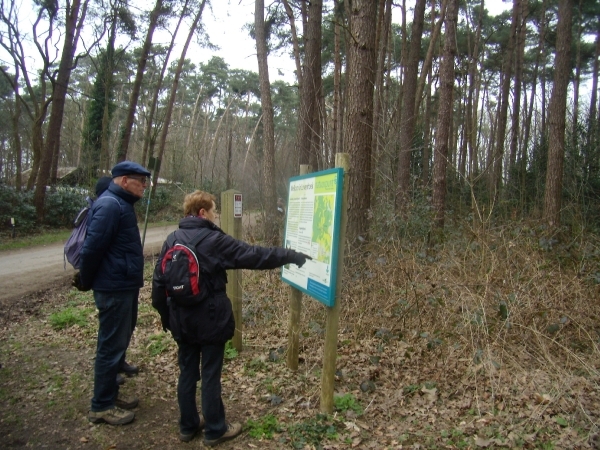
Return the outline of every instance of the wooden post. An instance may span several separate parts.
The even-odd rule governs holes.
[[[348,186],[349,184],[348,173],[350,166],[350,158],[348,153],[337,153],[335,160],[335,167],[342,167],[344,172],[342,202],[339,235],[337,278],[335,290],[335,302],[333,307],[327,307],[327,313],[326,328],[322,374],[321,381],[321,393],[320,408],[321,412],[328,414],[332,414],[334,405],[334,388],[336,364],[338,330],[340,310],[342,278],[343,274],[347,220]]]
[[[286,358],[288,368],[294,371],[298,371],[299,339],[299,325],[301,313],[302,292],[294,287],[290,286],[290,310],[288,334],[288,346]],[[308,165],[300,165],[300,175],[305,175],[311,172],[311,167]]]
[[[228,281],[226,290],[228,297],[231,299],[236,328],[232,341],[234,347],[238,352],[242,352],[242,332],[243,328],[242,317],[242,275],[240,270],[227,270]],[[234,190],[229,190],[221,193],[221,204],[220,225],[222,230],[226,233],[237,239],[241,239],[242,235],[242,223],[241,210],[238,218],[234,216],[234,206],[236,193],[239,197],[241,192]]]

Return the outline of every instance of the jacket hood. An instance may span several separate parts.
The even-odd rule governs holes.
[[[206,219],[196,216],[187,216],[180,220],[179,224],[179,228],[186,229],[208,228],[213,230],[222,231],[219,227],[212,222]]]

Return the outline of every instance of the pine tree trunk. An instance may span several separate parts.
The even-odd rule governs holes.
[[[516,55],[512,117],[511,136],[509,152],[509,157],[508,174],[509,180],[514,174],[518,149],[518,139],[520,127],[520,117],[521,99],[522,79],[526,32],[526,21],[528,6],[528,0],[521,0],[521,8],[519,12],[518,27],[517,31],[515,35],[517,40],[516,45]]]
[[[268,52],[264,16],[264,0],[255,0],[255,33],[260,86],[263,130],[263,194],[265,203],[262,208],[265,212],[264,233],[265,241],[270,245],[278,245],[278,231],[276,215],[277,199],[275,189],[275,167],[274,116],[268,67]]]
[[[375,80],[376,60],[375,37],[377,13],[377,3],[370,0],[354,0],[350,9],[351,20],[350,31],[352,38],[348,46],[349,65],[348,69],[347,100],[344,140],[344,149],[350,156],[352,165],[349,190],[348,235],[351,243],[368,239],[368,217],[370,206],[370,191],[372,172],[371,164],[373,109],[373,89]]]
[[[159,18],[163,12],[162,0],[157,0],[150,15],[148,28],[145,39],[138,62],[136,75],[130,96],[126,119],[120,134],[120,140],[117,155],[117,163],[127,159],[128,149],[135,116],[136,108],[140,93],[143,77],[147,62],[148,57],[152,43],[153,34],[156,28]]]
[[[206,1],[207,0],[203,0],[189,30],[188,35],[180,56],[175,72],[166,107],[164,122],[161,130],[158,153],[158,159],[162,160],[165,151],[166,141],[177,92],[179,82],[183,68],[185,58],[189,45],[199,23]],[[154,198],[158,182],[160,167],[159,168],[154,170],[153,175],[152,191],[151,193]]]
[[[52,94],[52,105],[45,143],[42,151],[40,167],[36,182],[34,197],[34,205],[36,209],[36,215],[40,224],[43,220],[45,212],[44,208],[46,188],[50,175],[53,153],[60,143],[60,139],[65,101],[71,73],[73,66],[73,61],[81,28],[87,11],[88,0],[84,0],[82,5],[81,0],[73,0],[68,6],[66,13],[64,42],[60,61]]]
[[[403,100],[401,116],[399,142],[399,149],[397,173],[396,210],[401,210],[406,206],[409,196],[410,174],[410,165],[416,121],[416,113],[415,108],[419,66],[426,0],[416,0],[409,52],[403,83]]]
[[[496,134],[493,154],[490,168],[488,189],[491,204],[495,204],[498,197],[502,179],[502,167],[504,152],[510,88],[510,84],[512,77],[513,59],[515,45],[517,24],[519,19],[520,4],[520,0],[513,0],[513,8],[511,28],[507,47],[503,63],[502,84],[500,98],[498,108],[498,123],[496,129]]]
[[[560,227],[560,218],[564,157],[565,144],[566,106],[569,80],[571,69],[571,40],[573,0],[559,0],[557,35],[554,82],[550,101],[548,122],[549,126],[548,156],[544,205],[544,220],[551,227]]]
[[[433,197],[432,201],[435,214],[435,224],[438,229],[443,228],[445,215],[446,179],[448,144],[452,123],[452,113],[453,93],[455,74],[454,60],[456,53],[456,35],[458,0],[448,0],[445,24],[445,39],[443,57],[440,67],[440,94],[435,141],[433,185]]]

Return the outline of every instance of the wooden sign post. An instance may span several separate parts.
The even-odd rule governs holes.
[[[242,239],[242,196],[241,192],[234,190],[229,190],[221,193],[221,203],[220,226],[224,232],[237,239]],[[243,328],[242,317],[242,275],[240,270],[227,270],[228,281],[227,286],[227,295],[231,299],[236,328],[232,341],[234,347],[239,353],[242,349],[242,332]]]
[[[347,221],[347,211],[348,181],[346,177],[343,184],[341,216],[341,220],[339,232],[339,240],[337,273],[335,291],[335,302],[333,306],[327,308],[327,315],[321,386],[321,397],[320,406],[321,412],[332,415],[334,406],[334,389],[337,353],[338,331],[340,311],[340,305],[343,268]],[[350,167],[350,161],[349,154],[345,153],[336,153],[335,165],[344,169],[346,176]]]
[[[284,246],[309,255],[313,258],[307,261],[301,268],[293,264],[285,265],[282,270],[282,280],[291,285],[289,337],[287,360],[288,367],[293,370],[298,370],[298,342],[302,292],[323,303],[327,308],[327,319],[321,389],[321,410],[326,413],[333,413],[333,400],[335,370],[337,351],[337,338],[340,309],[341,280],[343,271],[344,248],[347,220],[347,201],[348,183],[344,178],[349,167],[349,156],[345,154],[336,154],[336,168],[313,173],[306,173],[290,178]],[[300,169],[308,171],[308,167]]]

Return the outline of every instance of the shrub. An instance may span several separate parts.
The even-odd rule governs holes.
[[[29,233],[38,228],[36,211],[33,202],[33,191],[18,192],[12,187],[0,185],[0,230],[6,231],[11,229],[11,218],[15,218],[15,225],[18,232]],[[46,193],[45,214],[43,225],[54,228],[68,228],[72,226],[72,222],[81,208],[86,205],[85,198],[88,192],[84,188],[68,187],[58,187],[50,190]]]
[[[184,193],[166,186],[158,186],[156,191],[150,200],[149,208],[148,205],[149,187],[142,199],[135,204],[136,213],[141,222],[146,214],[146,209],[148,206],[148,211],[149,217],[152,217],[153,221],[162,220],[175,220],[181,217],[183,200]]]
[[[15,225],[18,231],[28,232],[32,230],[36,227],[36,214],[33,205],[33,192],[17,192],[14,188],[0,184],[0,230],[6,231],[11,229],[11,218],[15,218]]]
[[[54,228],[71,227],[73,220],[77,214],[86,204],[85,198],[89,194],[86,189],[75,187],[64,187],[60,186],[47,192],[46,197],[45,208],[44,225]]]

